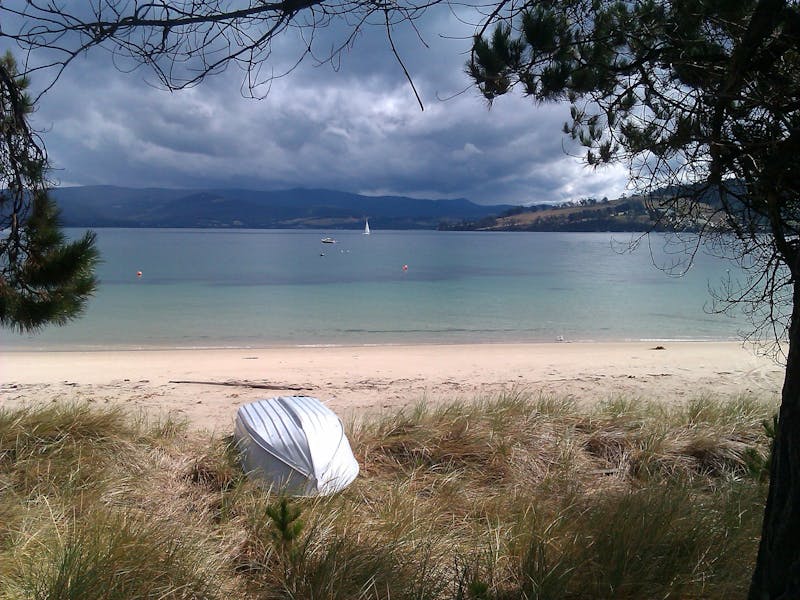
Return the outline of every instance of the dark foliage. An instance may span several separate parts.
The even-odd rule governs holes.
[[[30,100],[23,94],[28,81],[17,77],[15,61],[11,55],[6,55],[0,62],[0,230],[0,326],[26,331],[33,331],[48,324],[63,324],[80,314],[96,286],[93,270],[98,260],[94,234],[86,233],[80,240],[68,242],[59,227],[57,207],[49,197],[45,179],[46,159],[33,133],[27,125],[26,118],[32,109]]]
[[[669,188],[673,193],[656,198],[653,206],[668,223],[693,222],[700,233],[712,237],[719,251],[739,259],[752,277],[727,300],[746,303],[780,339],[788,332],[787,370],[771,465],[770,491],[750,598],[800,597],[800,443],[800,200],[800,7],[797,0],[543,0],[514,7],[510,14],[501,16],[489,40],[478,34],[467,70],[489,102],[516,87],[538,102],[570,101],[571,121],[564,124],[564,132],[586,149],[586,162],[595,166],[623,159],[630,166],[632,179],[646,189]],[[719,200],[714,213],[709,215],[702,200],[711,195]]]

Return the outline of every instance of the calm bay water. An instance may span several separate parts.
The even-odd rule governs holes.
[[[620,253],[611,240],[624,244],[632,238],[627,234],[438,232],[430,231],[375,231],[368,237],[357,231],[98,229],[98,239],[104,263],[99,267],[100,287],[81,320],[28,337],[2,330],[0,340],[4,349],[82,349],[166,347],[236,347],[319,344],[371,344],[548,341],[619,340],[736,339],[738,330],[748,328],[744,319],[708,313],[709,285],[715,286],[733,266],[701,253],[684,277],[670,277],[652,265],[669,260],[659,236],[633,253]],[[320,238],[333,234],[338,244],[321,244]]]

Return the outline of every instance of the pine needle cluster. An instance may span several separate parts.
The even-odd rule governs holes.
[[[62,325],[81,314],[97,285],[94,269],[99,259],[94,233],[88,232],[77,240],[69,241],[61,229],[57,206],[48,194],[47,159],[38,139],[26,121],[34,106],[25,92],[29,80],[18,76],[14,57],[9,53],[0,59],[0,326],[26,332],[35,331],[48,324]]]

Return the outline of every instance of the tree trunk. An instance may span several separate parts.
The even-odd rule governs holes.
[[[781,600],[800,599],[800,291],[799,270],[795,266],[793,270],[793,306],[789,332],[789,347],[777,429],[772,451],[769,490],[765,509],[760,546],[748,596],[749,600]]]

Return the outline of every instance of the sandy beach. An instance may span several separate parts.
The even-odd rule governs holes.
[[[593,402],[621,394],[678,402],[705,393],[725,395],[747,392],[778,399],[784,368],[751,347],[735,342],[626,342],[622,343],[561,343],[269,348],[263,349],[108,351],[98,352],[3,352],[0,356],[0,406],[9,407],[32,402],[85,401],[92,403],[117,403],[154,413],[170,412],[189,420],[192,426],[219,432],[230,431],[237,406],[255,399],[286,394],[304,394],[318,397],[343,416],[370,410],[391,409],[424,401],[439,402],[470,399],[514,389],[573,397],[582,402]]]

